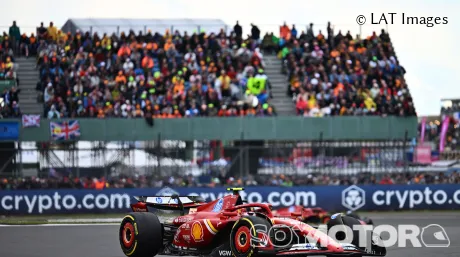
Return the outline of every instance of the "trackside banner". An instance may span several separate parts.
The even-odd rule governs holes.
[[[244,198],[250,202],[269,202],[274,208],[281,207],[287,207],[299,204],[309,207],[321,207],[329,211],[340,211],[351,210],[355,211],[388,210],[433,209],[460,209],[460,185],[377,185],[372,186],[303,186],[286,188],[282,187],[248,187],[241,193]],[[219,188],[177,188],[125,189],[87,190],[39,190],[17,191],[0,191],[0,214],[54,214],[77,213],[105,213],[128,212],[130,203],[136,202],[133,196],[149,196],[162,195],[166,196],[176,193],[180,195],[200,195],[207,201],[211,201],[229,193],[223,186]]]

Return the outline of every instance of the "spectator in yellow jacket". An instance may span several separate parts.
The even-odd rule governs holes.
[[[368,95],[367,96],[366,94],[364,103],[366,107],[368,110],[375,109],[376,109],[376,104],[372,98]]]
[[[57,39],[58,33],[58,31],[56,27],[54,27],[54,23],[52,22],[50,22],[50,25],[49,25],[47,33],[48,33],[48,37],[52,39],[54,41],[58,40]]]

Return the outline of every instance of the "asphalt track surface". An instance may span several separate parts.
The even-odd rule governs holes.
[[[118,238],[118,225],[61,225],[59,226],[4,226],[0,227],[0,256],[5,257],[124,257],[119,245]],[[439,224],[444,228],[450,240],[450,246],[430,248],[424,247],[416,248],[410,245],[404,248],[398,247],[392,247],[388,249],[387,256],[392,257],[436,257],[441,256],[460,257],[460,212],[439,213],[431,212],[429,213],[391,213],[385,214],[377,213],[371,216],[377,225],[386,224],[392,225],[415,224],[421,227],[424,227],[430,224]]]

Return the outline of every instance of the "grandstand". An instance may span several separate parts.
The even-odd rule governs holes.
[[[403,77],[404,70],[397,61],[388,35],[384,31],[378,36],[374,34],[363,40],[353,40],[352,35],[330,35],[314,34],[311,29],[301,34],[285,25],[280,27],[280,37],[268,34],[261,40],[260,33],[244,40],[235,34],[230,34],[229,26],[219,20],[204,20],[176,19],[172,20],[144,19],[69,19],[59,31],[51,24],[51,30],[42,25],[36,30],[47,38],[38,46],[38,40],[33,40],[38,51],[39,81],[34,87],[43,92],[45,104],[44,115],[66,117],[127,116],[132,109],[140,117],[148,109],[155,115],[170,115],[174,117],[192,115],[197,112],[199,116],[270,115],[293,115],[294,106],[298,115],[309,116],[354,115],[416,115],[409,91]],[[191,89],[191,95],[196,98],[195,82],[198,78],[202,84],[212,83],[219,99],[224,93],[224,101],[206,101],[192,105],[186,100],[187,108],[170,103],[165,111],[157,96],[166,96],[168,92],[161,83],[166,83],[175,90],[183,86],[175,86],[177,77],[183,81],[186,96]],[[92,86],[96,84],[116,93],[101,91],[105,108],[89,106],[83,96],[80,104],[75,95],[95,92],[82,92],[86,82]],[[143,97],[140,110],[134,103],[107,99],[108,94],[122,94],[141,84],[146,92],[135,99],[139,104],[139,97]],[[18,72],[28,92],[33,88],[33,71],[29,61],[18,65],[29,69]],[[66,76],[71,76],[71,81],[75,86],[69,88],[71,97],[61,92],[56,92],[56,84],[62,84]],[[26,113],[35,113],[40,109],[28,93],[22,109]],[[162,53],[158,53],[157,47],[163,51],[171,45],[175,47],[167,56],[166,67]],[[69,66],[73,59],[87,59],[82,66],[79,61],[73,69]],[[221,92],[220,83],[228,80],[229,88]],[[367,81],[361,81],[364,71],[371,67]],[[120,49],[128,49],[128,55],[115,57],[115,53],[121,54]],[[369,54],[383,45],[382,52],[375,56]],[[215,42],[213,49],[205,49],[206,42]],[[278,51],[282,62],[271,54],[273,50]],[[60,76],[56,79],[53,73],[57,65]],[[50,49],[51,42],[57,43],[59,49]],[[160,90],[150,88],[154,83],[159,83]],[[380,69],[386,71],[381,78],[377,77]],[[118,66],[112,65],[112,61],[123,61]],[[260,80],[264,85],[264,89],[257,89]],[[211,81],[204,80],[204,76],[211,76]],[[288,97],[293,97],[294,104],[289,102]],[[221,76],[222,69],[226,72],[227,76]],[[122,46],[122,42],[128,43],[128,48]],[[198,57],[203,53],[214,55]],[[215,94],[206,92],[207,84],[202,93]],[[145,51],[150,52],[149,56],[145,56]],[[218,58],[227,58],[224,62]],[[114,56],[107,59],[107,54]],[[203,74],[205,67],[208,74]],[[68,74],[63,73],[68,68]],[[194,32],[198,40],[194,39]]]
[[[441,109],[440,111],[441,115],[452,115],[458,120],[460,117],[459,112],[460,114],[460,99],[441,99]]]
[[[427,156],[427,163],[438,162],[442,163],[438,165],[450,168],[458,168],[459,166],[458,160],[460,160],[460,143],[458,139],[460,136],[460,99],[441,99],[441,103],[440,114],[436,116],[426,117],[419,117],[419,126],[418,126],[420,141],[420,145],[424,145],[430,152],[429,156]]]
[[[298,178],[304,175],[319,176],[326,174],[348,181],[347,176],[365,173],[381,176],[385,173],[425,172],[434,171],[420,166],[414,160],[417,147],[416,113],[409,87],[404,79],[405,69],[399,62],[387,32],[374,33],[362,39],[328,29],[326,34],[315,34],[311,28],[300,34],[295,28],[280,24],[279,31],[262,36],[256,25],[246,38],[234,27],[219,20],[97,19],[70,19],[59,29],[52,24],[38,26],[35,35],[24,37],[22,46],[11,52],[2,51],[2,63],[6,68],[5,81],[21,81],[19,98],[11,84],[4,90],[2,112],[3,118],[17,118],[24,114],[31,127],[21,127],[21,141],[41,141],[37,143],[3,144],[0,173],[10,170],[15,175],[49,176],[50,172],[78,176],[128,176],[154,174],[167,176],[210,175],[243,180],[248,177],[266,178],[280,174],[292,176],[291,180],[306,182]],[[136,121],[125,123],[126,119],[146,120],[142,124]],[[25,58],[23,49],[36,58]],[[8,69],[10,62],[17,64]]]
[[[72,78],[77,86],[69,88],[75,101],[70,104],[66,96],[56,97],[56,84],[61,83],[62,77],[56,78],[53,73],[55,68],[47,69],[49,65],[47,58],[39,58],[41,83],[40,87],[44,91],[45,115],[65,117],[75,116],[80,117],[100,117],[104,116],[143,117],[146,112],[157,118],[164,117],[205,116],[226,116],[239,114],[256,115],[270,115],[274,113],[268,102],[268,94],[265,85],[267,80],[261,60],[261,55],[254,40],[250,39],[238,45],[229,42],[238,39],[225,36],[225,24],[219,21],[191,20],[120,20],[117,27],[110,27],[117,21],[92,19],[88,20],[70,19],[63,27],[62,37],[56,40],[66,39],[67,43],[59,54],[66,59],[65,63],[57,62],[59,73],[63,74],[63,66],[67,67],[74,58],[83,58],[87,60],[68,72],[80,75]],[[103,86],[102,97],[95,96],[93,91],[85,87]],[[86,96],[91,99],[98,98],[105,107],[101,107],[99,101],[88,104]],[[253,80],[263,84],[261,88],[255,89]],[[79,28],[90,28],[89,32],[80,31]],[[126,94],[136,95],[134,99],[129,99]],[[249,83],[248,90],[240,87]],[[169,21],[173,24],[163,28]],[[67,108],[62,111],[62,104]],[[179,32],[180,27],[186,30]],[[132,90],[140,90],[134,94]],[[241,77],[242,71],[246,75]]]

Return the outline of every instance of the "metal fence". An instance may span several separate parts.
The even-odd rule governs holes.
[[[308,174],[354,175],[360,173],[368,173],[381,174],[395,172],[406,172],[419,170],[412,162],[411,154],[415,154],[415,148],[405,141],[365,142],[278,142],[256,142],[245,141],[229,143],[213,141],[196,141],[192,142],[176,141],[163,141],[159,142],[82,142],[62,144],[40,143],[31,142],[13,143],[0,149],[0,176],[38,176],[43,177],[55,173],[66,175],[99,177],[103,176],[130,175],[146,175],[179,176],[192,175],[197,176],[219,171],[235,177],[243,177],[249,175],[268,175],[281,174],[302,176]],[[458,158],[458,156],[447,156],[453,158]]]

